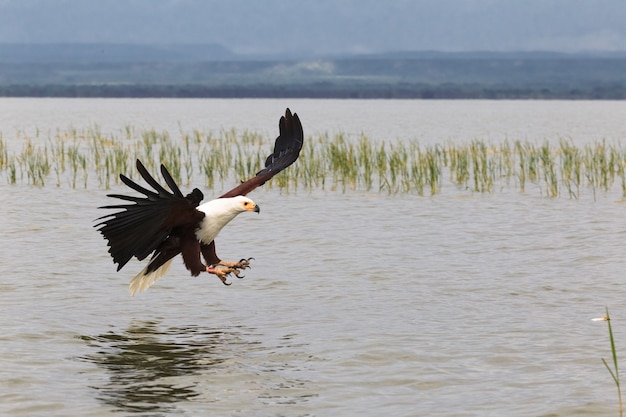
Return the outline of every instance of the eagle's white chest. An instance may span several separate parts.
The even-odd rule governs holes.
[[[238,204],[234,204],[230,199],[215,199],[201,205],[196,209],[205,213],[205,217],[201,222],[196,232],[196,237],[203,243],[208,244],[214,240],[225,225],[235,218],[242,211]]]

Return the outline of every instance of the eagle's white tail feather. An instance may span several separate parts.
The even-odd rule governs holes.
[[[170,267],[173,260],[171,259],[154,271],[146,274],[147,266],[132,279],[129,285],[129,289],[131,296],[134,296],[137,292],[141,292],[147,289],[155,283],[161,277],[166,274]]]

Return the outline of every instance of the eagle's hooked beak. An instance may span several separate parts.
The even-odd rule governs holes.
[[[244,211],[260,213],[260,207],[254,202],[249,200],[245,200],[243,203],[243,209]]]

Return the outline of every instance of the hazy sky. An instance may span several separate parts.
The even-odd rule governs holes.
[[[96,42],[133,43],[218,43],[238,53],[277,53],[302,51],[306,53],[373,52],[396,50],[434,50],[457,51],[479,50],[510,51],[546,50],[571,52],[593,50],[607,51],[626,50],[626,0],[319,0],[0,0],[0,42]]]

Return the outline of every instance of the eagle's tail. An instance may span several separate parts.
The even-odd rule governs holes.
[[[137,292],[141,292],[147,289],[151,286],[160,278],[166,274],[170,267],[173,259],[170,259],[162,265],[157,269],[151,272],[147,272],[149,265],[147,266],[132,279],[129,285],[129,289],[131,296],[134,296]]]

